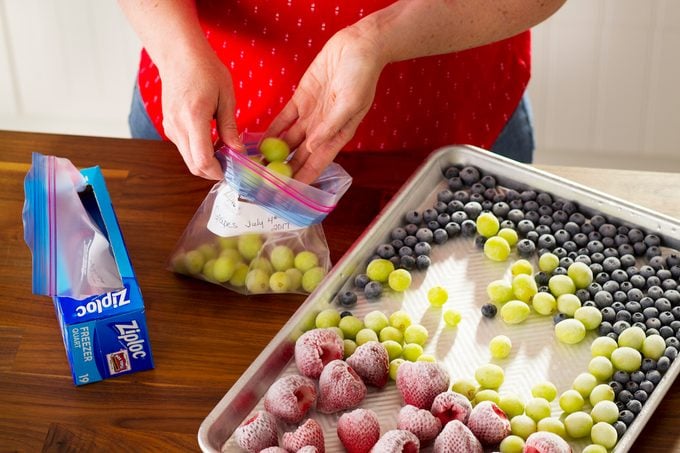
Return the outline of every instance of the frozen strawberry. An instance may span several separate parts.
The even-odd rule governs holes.
[[[504,412],[494,403],[490,401],[483,401],[476,405],[470,414],[467,425],[481,443],[485,445],[490,445],[498,443],[510,434],[511,428],[510,422]]]
[[[472,406],[468,398],[461,394],[451,391],[447,391],[436,396],[433,402],[431,409],[432,414],[440,420],[442,426],[455,419],[467,424],[469,416],[472,410]]]
[[[373,410],[360,408],[351,412],[345,413],[340,417],[337,423],[337,435],[348,453],[368,453],[380,437],[380,425],[376,414]]]
[[[252,453],[257,453],[266,448],[278,445],[278,431],[276,418],[270,413],[263,411],[258,411],[241,424],[234,432],[234,436],[236,441],[240,447]]]
[[[540,432],[535,432],[528,437],[525,443],[524,452],[527,453],[571,453],[572,449],[566,441],[558,435],[551,432],[542,431]]]
[[[361,379],[353,369],[345,362],[341,360],[334,360],[325,367],[319,378],[319,394],[317,404],[317,410],[322,413],[332,413],[356,407],[365,397],[367,390],[365,385]]]
[[[277,446],[272,446],[274,447],[269,447],[262,450],[258,453],[289,453],[287,450],[281,447]]]
[[[449,383],[449,376],[447,371],[438,363],[422,361],[424,362],[404,362],[399,366],[397,374],[397,386],[406,404],[410,404],[419,408],[429,410],[436,396],[448,389]]]
[[[442,426],[441,422],[430,412],[424,409],[420,409],[411,405],[407,405],[402,407],[398,415],[397,424],[397,428],[401,430],[405,430],[409,431],[417,436],[421,443],[426,443],[436,438],[440,431]]]
[[[435,440],[433,453],[450,453],[454,452],[467,453],[483,453],[483,447],[479,441],[468,427],[458,420],[453,420],[447,424]]]
[[[266,410],[284,422],[294,424],[298,423],[302,420],[309,409],[315,404],[317,396],[316,384],[312,379],[298,375],[288,375],[277,380],[268,390],[264,398],[264,406]]]
[[[343,359],[344,349],[343,342],[340,338],[333,330],[327,329],[315,329],[307,332],[300,336],[295,345],[295,359],[298,369],[302,375],[315,379],[318,379],[325,365],[336,359]]]
[[[420,448],[420,443],[417,437],[409,431],[403,430],[392,430],[385,433],[374,446],[371,451],[371,453],[418,453]]]
[[[313,419],[308,419],[293,432],[287,432],[283,434],[282,445],[286,450],[296,452],[304,447],[309,446],[315,447],[319,453],[324,453],[325,449],[323,430],[319,424]]]
[[[381,388],[385,386],[388,380],[389,374],[389,357],[386,348],[382,343],[371,341],[359,346],[354,352],[346,361],[357,373],[361,377],[365,384]]]
[[[317,449],[317,447],[313,446],[305,446],[295,452],[298,453],[321,453],[322,450]]]

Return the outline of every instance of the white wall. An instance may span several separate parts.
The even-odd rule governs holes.
[[[680,2],[676,0],[570,0],[554,17],[534,29],[534,75],[529,88],[534,108],[537,145],[536,162],[578,165],[680,171]],[[139,49],[139,43],[113,0],[0,0],[0,129],[5,129],[128,137],[127,116]]]

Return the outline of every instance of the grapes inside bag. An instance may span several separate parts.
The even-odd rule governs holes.
[[[331,164],[313,184],[307,185],[291,178],[292,172],[288,162],[291,156],[285,142],[272,138],[262,139],[262,134],[250,134],[242,136],[247,152],[241,153],[227,147],[219,149],[216,155],[223,165],[225,177],[212,188],[187,227],[170,259],[170,267],[172,271],[215,283],[244,294],[285,293],[311,293],[331,269],[329,252],[321,222],[334,208],[351,183],[351,177],[338,164]]]

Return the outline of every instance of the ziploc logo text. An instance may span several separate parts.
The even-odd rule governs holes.
[[[128,289],[124,287],[123,289],[106,293],[103,297],[90,300],[86,303],[75,307],[75,312],[77,317],[82,317],[91,314],[102,314],[105,310],[114,309],[130,304],[130,300],[128,297]]]
[[[134,359],[141,359],[146,357],[146,352],[144,348],[145,339],[139,336],[141,330],[136,320],[131,320],[130,322],[124,323],[117,323],[113,325],[118,334],[117,338],[124,343],[126,348]]]

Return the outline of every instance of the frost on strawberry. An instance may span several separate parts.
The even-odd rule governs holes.
[[[474,407],[469,417],[467,425],[481,443],[485,445],[491,445],[499,443],[510,434],[511,430],[510,422],[504,412],[494,403],[490,401],[483,401]]]
[[[524,453],[572,453],[572,450],[568,443],[562,438],[556,434],[542,431],[533,433],[526,439]]]
[[[239,446],[245,450],[252,453],[257,453],[266,448],[278,445],[278,431],[276,418],[270,413],[263,411],[259,411],[247,419],[234,431],[234,437]]]
[[[401,430],[406,430],[416,435],[421,443],[424,444],[435,439],[441,430],[442,424],[429,410],[421,409],[411,405],[407,405],[402,407],[398,415],[397,422],[397,428]]]
[[[371,451],[371,453],[418,453],[420,448],[420,443],[417,437],[411,432],[404,430],[392,430],[385,433],[374,446]]]
[[[483,453],[483,448],[480,442],[468,427],[458,420],[453,420],[447,424],[435,440],[433,451],[435,453],[450,453],[454,452],[467,453]]]
[[[333,360],[342,359],[344,351],[343,341],[340,338],[333,330],[327,329],[315,329],[304,333],[297,341],[295,345],[295,361],[298,369],[302,375],[315,379],[318,379],[324,367]]]
[[[357,373],[361,377],[365,384],[381,388],[385,386],[389,377],[389,357],[386,348],[382,343],[371,341],[359,346],[354,352],[346,361]]]
[[[293,432],[287,432],[283,434],[282,441],[282,446],[287,450],[297,452],[304,447],[310,446],[315,447],[318,453],[325,453],[325,446],[323,430],[319,424],[313,419],[308,419]]]
[[[367,390],[365,385],[361,379],[353,369],[345,362],[341,360],[335,360],[326,365],[319,378],[319,394],[317,404],[317,410],[322,413],[332,413],[356,407],[365,398]]]
[[[314,404],[317,398],[316,383],[311,379],[303,376],[295,375],[290,375],[278,379],[268,390],[264,398],[264,406],[267,411],[274,415],[279,419],[287,423],[299,423],[308,411]]]
[[[287,453],[289,452],[285,449],[281,447],[277,446],[274,446],[263,449],[258,453]]]
[[[380,437],[380,426],[377,416],[373,410],[360,408],[351,412],[345,413],[339,418],[337,425],[337,435],[348,453],[368,453],[377,442]]]
[[[397,387],[400,392],[405,403],[415,406],[422,409],[430,409],[435,397],[449,388],[449,375],[442,365],[432,362],[404,362],[399,366],[397,374]]]
[[[442,426],[453,420],[458,420],[466,424],[467,424],[469,416],[472,410],[472,406],[467,397],[459,393],[448,391],[436,396],[431,407],[432,414],[440,420]]]

